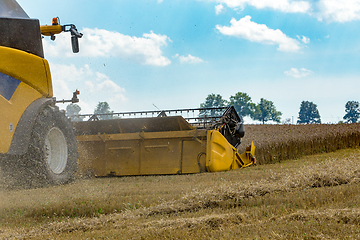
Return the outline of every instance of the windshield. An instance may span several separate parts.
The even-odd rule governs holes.
[[[17,18],[29,18],[29,17],[26,13],[16,1],[17,0],[0,0],[0,17]]]

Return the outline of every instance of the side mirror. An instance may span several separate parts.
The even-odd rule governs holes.
[[[78,53],[79,51],[79,45],[78,38],[82,38],[83,34],[78,32],[75,26],[76,25],[70,24],[68,25],[63,25],[64,32],[70,32],[71,34],[71,39],[72,49],[73,53]]]
[[[74,35],[72,35],[71,38],[72,49],[73,53],[78,53],[79,51],[79,46],[78,37]]]

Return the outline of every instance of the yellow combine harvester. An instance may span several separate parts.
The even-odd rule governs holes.
[[[40,26],[38,19],[30,19],[15,0],[0,0],[0,110],[1,114],[0,121],[0,163],[2,175],[13,182],[19,184],[23,184],[31,187],[66,183],[72,179],[77,169],[77,142],[70,122],[65,116],[55,105],[55,98],[53,98],[53,89],[49,65],[44,58],[41,33],[52,36],[65,30],[71,32],[74,52],[78,52],[77,39],[82,36],[73,25],[60,26],[55,20],[52,26]]]
[[[38,19],[30,19],[15,0],[0,0],[0,137],[0,164],[1,172],[9,184],[19,184],[30,187],[63,184],[73,180],[78,168],[84,172],[93,172],[96,176],[121,175],[170,174],[222,171],[248,166],[254,162],[254,145],[241,155],[236,148],[244,132],[241,120],[233,108],[229,108],[215,125],[208,129],[196,129],[181,117],[171,117],[143,119],[118,119],[88,122],[76,122],[72,125],[68,118],[55,105],[57,101],[53,96],[53,89],[49,65],[43,54],[42,35],[50,36],[53,41],[57,33],[70,32],[73,52],[79,52],[78,39],[82,37],[74,25],[59,25],[59,18],[54,18],[52,25],[40,26]],[[71,102],[78,102],[75,92]]]

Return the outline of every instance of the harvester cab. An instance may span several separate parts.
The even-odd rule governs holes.
[[[77,170],[77,163],[78,155],[76,138],[71,124],[67,117],[55,106],[56,100],[53,96],[53,88],[49,65],[44,56],[42,42],[42,35],[53,36],[62,32],[70,32],[72,37],[73,52],[79,52],[78,39],[82,36],[73,25],[60,25],[57,17],[51,26],[40,26],[39,20],[30,18],[15,0],[0,0],[0,110],[1,114],[0,123],[0,163],[1,173],[10,184],[19,184],[31,187],[61,184],[66,183],[72,180]]]

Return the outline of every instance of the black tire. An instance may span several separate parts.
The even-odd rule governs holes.
[[[77,141],[71,124],[67,117],[54,106],[48,105],[41,110],[36,119],[32,132],[27,154],[19,156],[6,157],[6,161],[2,161],[2,171],[8,181],[11,181],[9,186],[18,186],[26,188],[32,188],[56,185],[64,184],[72,181],[77,170],[77,161],[78,157],[77,146]]]

